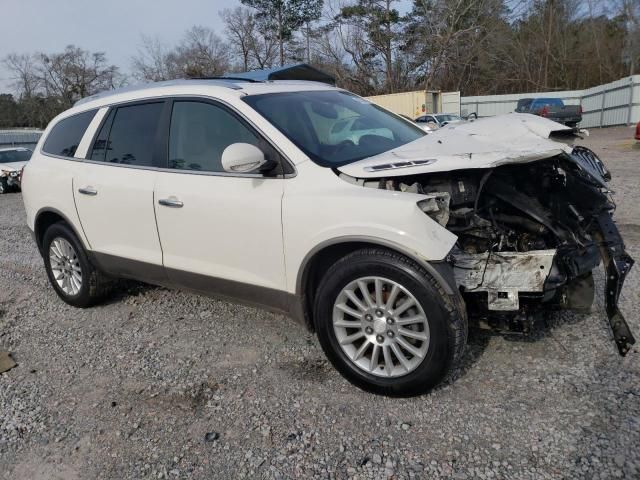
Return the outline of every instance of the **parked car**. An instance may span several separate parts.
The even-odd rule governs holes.
[[[435,123],[418,123],[413,119],[406,115],[402,114],[399,115],[417,126],[422,129],[427,133],[431,133],[439,128]]]
[[[640,123],[639,121],[636,127],[635,134],[635,138],[636,140],[640,140]]]
[[[547,118],[551,120],[568,126],[574,129],[582,120],[582,105],[565,105],[562,99],[556,98],[526,98],[517,101],[516,113],[529,113]]]
[[[12,190],[20,190],[21,173],[23,168],[29,160],[32,154],[31,150],[25,148],[15,147],[9,148],[0,148],[0,195]]]
[[[603,260],[606,270],[606,306],[619,351],[624,355],[635,341],[616,305],[624,279],[632,264],[612,217],[613,207],[601,160],[583,146],[572,149],[549,138],[564,127],[543,118],[516,114],[460,124],[428,134],[405,120],[345,90],[310,82],[250,82],[222,79],[173,81],[97,95],[80,102],[51,121],[24,172],[23,192],[27,221],[42,256],[50,284],[62,300],[75,307],[89,307],[103,300],[117,278],[130,278],[246,302],[290,315],[316,334],[329,360],[345,378],[365,390],[388,395],[412,395],[427,391],[455,372],[463,356],[469,319],[502,330],[530,331],[537,315],[556,308],[589,309],[594,294],[592,272]],[[349,117],[357,140],[332,136],[333,126]],[[261,341],[248,330],[246,342]]]
[[[415,122],[419,124],[434,124],[438,127],[442,127],[448,124],[455,123],[459,123],[464,121],[461,116],[450,114],[427,114],[419,117],[415,119]]]

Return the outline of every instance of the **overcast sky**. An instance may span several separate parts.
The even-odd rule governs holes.
[[[202,25],[210,27],[222,34],[223,27],[218,12],[223,9],[239,5],[239,0],[22,0],[0,0],[0,59],[13,52],[26,53],[41,51],[50,53],[62,51],[66,45],[73,44],[91,51],[104,51],[110,63],[118,65],[126,74],[130,70],[131,58],[138,51],[142,35],[159,36],[168,46],[176,43],[186,29],[194,25]],[[9,91],[9,72],[0,65],[0,92]]]

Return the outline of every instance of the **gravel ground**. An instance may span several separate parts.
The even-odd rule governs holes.
[[[589,315],[555,315],[551,326],[526,339],[475,332],[469,340],[461,377],[423,397],[402,400],[378,397],[358,391],[341,378],[326,361],[315,338],[284,317],[199,296],[131,283],[122,287],[109,303],[89,310],[76,310],[60,302],[47,283],[42,262],[25,226],[20,194],[0,196],[0,348],[11,351],[19,366],[0,375],[0,479],[253,478],[577,478],[640,478],[640,371],[637,346],[625,359],[618,356],[608,329],[600,298]],[[597,150],[613,172],[619,210],[616,216],[632,256],[640,260],[640,166],[640,150],[632,145],[630,128],[596,130],[583,143]],[[629,275],[620,305],[636,335],[640,339],[640,264]]]

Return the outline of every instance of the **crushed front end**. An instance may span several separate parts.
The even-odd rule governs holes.
[[[633,264],[612,217],[615,206],[607,185],[610,175],[596,155],[584,147],[576,147],[571,154],[561,154],[551,158],[525,164],[504,166],[484,171],[469,171],[451,183],[452,191],[447,228],[458,235],[458,242],[450,258],[458,284],[472,313],[494,327],[527,331],[541,311],[559,307],[588,312],[594,297],[593,271],[603,260],[606,274],[605,287],[606,310],[616,344],[621,355],[625,355],[635,342],[627,324],[617,306],[624,279]],[[460,196],[461,190],[472,190],[466,202]]]
[[[590,310],[594,296],[594,283],[592,272],[603,261],[605,269],[606,310],[620,355],[625,355],[636,341],[617,306],[624,279],[633,264],[611,215],[616,209],[606,182],[610,179],[609,172],[593,152],[583,147],[575,147],[570,153],[564,152],[548,158],[524,163],[512,163],[489,168],[464,169],[420,175],[398,176],[380,180],[380,188],[425,194],[429,197],[418,204],[425,212],[459,238],[448,259],[453,268],[456,281],[465,300],[470,318],[475,318],[482,325],[501,330],[528,332],[542,312],[561,308],[585,311]]]

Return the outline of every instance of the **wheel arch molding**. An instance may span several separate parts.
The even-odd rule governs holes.
[[[39,252],[43,255],[42,246],[42,241],[45,233],[48,227],[57,222],[62,221],[66,223],[76,236],[86,250],[89,251],[83,237],[69,218],[58,209],[51,207],[43,207],[36,213],[34,223],[34,236]]]
[[[297,316],[302,316],[306,327],[311,331],[315,331],[313,316],[313,302],[315,295],[315,291],[322,277],[335,261],[356,250],[374,247],[393,251],[414,261],[424,268],[441,286],[448,296],[459,296],[451,268],[445,261],[428,261],[422,258],[416,253],[394,242],[379,238],[364,236],[344,236],[324,241],[317,245],[304,257],[296,276],[296,296],[300,302],[300,311]]]

